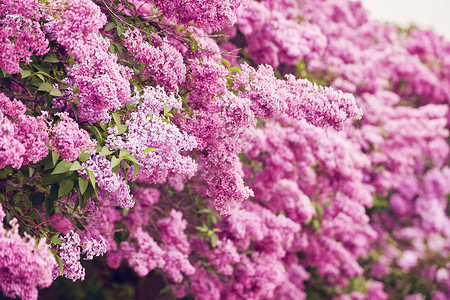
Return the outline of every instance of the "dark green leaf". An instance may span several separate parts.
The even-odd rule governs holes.
[[[58,198],[60,198],[66,195],[73,189],[74,185],[74,184],[72,180],[62,179],[59,184],[60,186],[58,192]]]
[[[30,198],[33,205],[34,206],[36,207],[42,205],[44,203],[45,199],[45,194],[41,192],[33,192],[31,193],[30,194]]]
[[[61,273],[63,276],[63,263],[61,259],[58,255],[55,255],[55,257],[57,261],[60,268]]]

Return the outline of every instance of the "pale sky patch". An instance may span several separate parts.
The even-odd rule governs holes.
[[[419,27],[426,29],[431,29],[439,34],[444,35],[450,42],[450,0],[361,0],[364,7],[369,11],[371,19],[377,19],[383,21],[388,21],[399,25],[403,27],[407,27],[411,24],[415,24]]]

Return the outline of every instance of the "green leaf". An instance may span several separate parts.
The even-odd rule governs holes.
[[[45,78],[38,72],[39,73],[35,73],[32,75],[36,75],[38,77],[43,81],[45,81]]]
[[[242,72],[240,71],[242,70],[237,67],[231,67],[229,70],[231,72],[238,73]]]
[[[112,169],[117,166],[118,166],[120,162],[123,159],[121,158],[116,158],[114,155],[111,160],[111,167]]]
[[[45,200],[45,194],[41,192],[33,192],[31,193],[30,194],[30,198],[33,206],[37,207],[43,204]]]
[[[121,119],[120,115],[116,113],[112,113],[112,116],[114,120],[117,125],[121,125]]]
[[[83,177],[79,177],[79,183],[80,191],[82,195],[84,194],[89,184],[89,183],[88,179],[87,179]]]
[[[58,160],[60,156],[58,153],[51,151],[53,166],[55,166],[57,161],[58,161]]]
[[[110,22],[107,24],[106,25],[104,29],[104,31],[108,31],[116,27],[115,23],[114,22]]]
[[[100,153],[100,156],[105,156],[110,154],[114,152],[114,151],[109,150],[108,147],[104,146],[103,146]]]
[[[221,58],[220,61],[227,66],[228,70],[230,67],[231,66],[229,61],[223,58]]]
[[[51,52],[45,57],[44,62],[53,63],[58,63],[59,61],[59,60],[56,55],[56,54]]]
[[[88,174],[89,178],[91,183],[95,190],[95,186],[96,182],[95,180],[95,176],[91,170],[87,169],[85,169]]]
[[[117,32],[119,36],[123,34],[125,32],[125,28],[122,26],[116,26]]]
[[[22,79],[29,77],[31,75],[31,71],[27,70],[21,70],[20,72]]]
[[[52,88],[50,92],[50,95],[60,97],[64,96],[58,88]]]
[[[39,83],[39,87],[38,90],[41,91],[51,91],[53,89],[52,85],[48,82],[44,82],[40,84]]]
[[[60,198],[66,195],[73,189],[74,185],[74,184],[72,180],[62,179],[59,184],[60,186],[58,192],[58,198]]]
[[[74,161],[72,165],[69,170],[71,171],[75,171],[79,170],[83,168],[79,162],[78,161]]]
[[[63,263],[61,259],[58,255],[55,255],[55,257],[57,261],[61,271],[62,276],[63,274]]]
[[[163,112],[164,116],[168,116],[166,115],[170,112],[170,108],[166,106],[164,108],[164,114]]]
[[[78,158],[78,161],[83,162],[87,160],[88,160],[91,155],[91,153],[87,152],[86,153],[83,149],[81,152],[81,153]]]
[[[123,157],[123,156],[131,154],[129,153],[131,152],[125,149],[121,149],[119,153],[119,157]]]
[[[126,159],[136,164],[140,164],[138,160],[133,156],[128,154],[126,155],[121,156],[121,158]]]
[[[211,244],[214,249],[216,246],[216,242],[217,244],[218,239],[217,235],[213,234],[211,237]]]
[[[110,44],[108,48],[108,51],[113,54],[114,54],[116,49],[115,48],[113,44]]]
[[[71,85],[64,83],[60,83],[59,85],[60,89],[68,89],[72,86]]]
[[[151,152],[157,151],[160,149],[154,148],[149,147],[147,148],[142,152],[145,154]]]
[[[117,126],[118,130],[118,134],[123,134],[121,133],[127,132],[125,131],[129,128],[125,125],[119,125]]]
[[[79,106],[80,104],[80,98],[75,96],[74,95],[73,99]]]
[[[140,164],[135,163],[134,165],[133,174],[133,179],[136,178],[137,175],[140,168]]]
[[[56,182],[55,184],[53,184],[50,190],[50,193],[45,202],[46,213],[50,216],[54,214],[55,209],[54,208],[54,203],[57,199],[59,186]]]
[[[59,238],[60,233],[59,232],[55,234],[51,237],[50,242],[52,244],[56,244],[61,245],[62,243],[62,242]]]
[[[96,192],[92,186],[93,185],[88,185],[88,187],[83,195],[83,201],[81,207],[83,209],[84,209],[87,203],[87,200],[94,196]]]
[[[65,173],[65,172],[69,171],[72,165],[72,163],[64,161],[61,161],[56,167],[52,173],[52,175]]]
[[[101,133],[97,127],[91,124],[88,124],[87,126],[90,131],[94,134],[96,135],[98,141],[103,141],[103,138]]]
[[[73,88],[73,94],[77,94],[79,92],[79,88],[77,84],[75,84]]]

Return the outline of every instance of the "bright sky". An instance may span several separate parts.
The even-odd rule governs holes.
[[[450,0],[360,0],[363,4],[363,5],[370,13],[371,18],[392,22],[404,27],[406,27],[410,24],[414,24],[422,28],[431,29],[440,34],[445,36],[447,40],[450,40]]]

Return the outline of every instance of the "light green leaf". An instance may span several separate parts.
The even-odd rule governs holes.
[[[121,125],[121,120],[120,115],[116,113],[112,113],[112,116],[114,120],[117,125]]]
[[[104,31],[108,31],[116,27],[115,23],[114,22],[110,22],[107,24],[106,25],[104,29]]]
[[[83,177],[79,177],[79,185],[81,194],[83,195],[87,188],[89,184],[89,183],[88,179],[87,179]]]
[[[123,157],[123,156],[131,154],[129,153],[131,152],[125,149],[121,149],[119,153],[119,157]]]
[[[163,112],[164,116],[168,116],[166,115],[170,112],[170,108],[166,106],[164,108],[164,114]]]
[[[83,168],[79,162],[78,161],[74,161],[72,165],[69,170],[72,171],[74,171],[79,170]]]
[[[100,156],[105,156],[110,154],[114,152],[114,151],[109,150],[108,147],[104,146],[103,146],[100,153]]]
[[[133,174],[133,179],[136,178],[137,175],[140,168],[140,164],[135,163],[134,165]]]
[[[80,162],[84,162],[84,161],[88,160],[91,154],[88,152],[84,152],[86,151],[82,150],[80,155],[79,155],[78,159]]]
[[[60,156],[60,155],[55,152],[51,151],[53,165],[56,165],[56,163],[58,160]]]
[[[50,92],[50,95],[55,96],[61,97],[64,96],[58,88],[52,88]]]
[[[65,173],[65,172],[69,171],[72,165],[72,163],[64,161],[61,161],[56,167],[52,173],[52,175]]]
[[[231,66],[229,61],[223,58],[221,58],[220,61],[227,66],[228,70],[230,67]]]
[[[60,233],[59,232],[55,234],[51,237],[50,242],[52,244],[56,244],[61,245],[62,243],[62,242],[59,238]]]
[[[113,168],[119,165],[120,161],[123,159],[121,158],[116,158],[114,155],[111,160],[111,168]]]
[[[44,82],[40,84],[38,90],[41,91],[51,91],[53,89],[52,85],[48,82]]]
[[[27,70],[21,70],[20,72],[22,79],[23,79],[30,76],[31,75],[31,71]]]
[[[95,186],[96,182],[95,180],[95,176],[91,170],[87,169],[85,169],[88,174],[89,178],[91,183],[95,190]]]
[[[128,154],[126,155],[121,156],[121,158],[126,159],[136,164],[139,164],[139,161],[133,156]]]
[[[118,130],[118,134],[123,134],[121,133],[127,132],[125,131],[129,128],[125,125],[119,125],[117,126]]]
[[[231,72],[238,73],[242,72],[240,71],[242,70],[237,67],[231,67],[229,70]]]
[[[145,154],[151,152],[157,151],[160,149],[154,148],[149,147],[147,148],[142,152]]]

